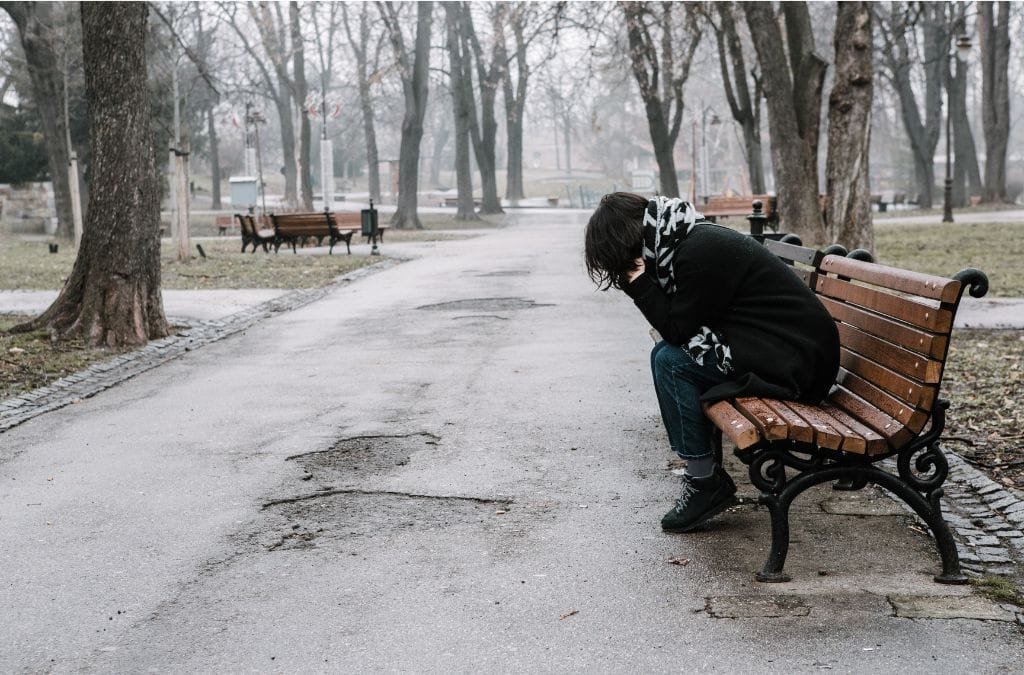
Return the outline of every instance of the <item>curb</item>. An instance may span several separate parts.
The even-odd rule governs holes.
[[[48,385],[0,401],[0,434],[35,417],[81,401],[204,345],[212,343],[243,331],[260,321],[276,314],[300,308],[313,302],[342,286],[404,262],[403,258],[383,258],[382,260],[338,277],[325,286],[295,290],[218,320],[193,322],[187,329],[158,340],[151,341],[144,347],[92,365],[88,368],[60,379]]]

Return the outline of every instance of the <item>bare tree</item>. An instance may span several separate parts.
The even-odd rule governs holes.
[[[680,7],[672,2],[648,3],[630,1],[621,3],[626,25],[631,67],[643,101],[655,157],[659,168],[660,191],[664,196],[679,197],[679,191],[674,156],[674,148],[680,130],[684,106],[683,91],[701,34],[696,18],[696,5],[687,4]]]
[[[374,81],[379,78],[377,58],[371,65],[370,54],[372,49],[368,4],[359,4],[358,30],[354,35],[347,7],[348,3],[340,3],[343,16],[343,23],[350,48],[356,61],[356,81],[363,126],[368,177],[369,198],[380,202],[381,193],[378,150],[375,124],[374,101],[371,89]],[[379,50],[374,50],[374,54],[379,54]]]
[[[72,273],[55,302],[39,317],[13,330],[31,330],[46,326],[57,337],[83,336],[92,346],[112,347],[135,346],[168,334],[160,290],[159,200],[147,76],[145,41],[148,8],[146,3],[84,3],[81,7],[86,93],[92,154],[90,202],[81,245]]]
[[[302,30],[300,4],[295,0],[290,0],[289,5],[289,19],[293,67],[291,81],[294,99],[300,115],[299,162],[299,180],[301,207],[306,210],[312,210],[313,196],[311,177],[311,132],[309,108],[307,104],[308,88],[305,72],[305,51]]]
[[[65,115],[66,51],[78,46],[68,40],[60,26],[67,19],[62,15],[66,10],[62,4],[46,2],[13,2],[3,1],[0,5],[11,17],[17,27],[31,84],[31,97],[37,109],[47,152],[48,170],[53,187],[58,220],[58,237],[70,239],[73,233],[73,221],[68,169],[70,159],[69,136]]]
[[[463,38],[465,15],[460,2],[445,2],[447,48],[449,55],[449,76],[455,132],[455,166],[458,198],[456,220],[477,220],[474,204],[470,156],[470,121],[472,105],[472,56],[467,51],[467,47]]]
[[[418,176],[420,149],[423,132],[423,122],[427,105],[428,91],[428,79],[433,3],[429,1],[417,3],[416,30],[412,54],[408,51],[400,23],[399,10],[392,1],[377,3],[394,53],[401,79],[405,104],[399,155],[399,192],[397,209],[391,222],[397,228],[423,228],[417,213],[418,201]]]
[[[709,22],[715,33],[724,89],[733,118],[742,128],[747,167],[752,193],[763,194],[766,190],[762,157],[761,127],[761,107],[762,90],[761,79],[756,68],[750,69],[749,80],[744,52],[734,16],[735,2],[718,2],[714,3],[719,21],[708,15]]]
[[[835,58],[835,79],[829,99],[828,130],[828,150],[826,170],[827,218],[827,241],[840,243],[850,248],[873,250],[874,241],[871,214],[869,167],[873,89],[872,46],[872,16],[868,2],[839,2],[834,36]]]
[[[949,94],[955,160],[953,168],[953,205],[965,207],[968,203],[968,195],[982,195],[982,184],[975,142],[968,114],[967,91],[969,64],[964,60],[958,58],[953,59],[954,72],[948,75],[947,90]],[[951,39],[965,32],[966,10],[966,3],[958,2],[951,26]]]
[[[458,3],[462,13],[459,34],[464,43],[463,54],[475,67],[477,87],[473,87],[472,70],[470,70],[467,91],[471,104],[469,128],[481,181],[482,198],[480,212],[484,214],[498,214],[503,212],[497,192],[496,155],[497,122],[495,114],[495,105],[498,89],[506,74],[506,59],[504,53],[504,27],[506,11],[504,3],[496,3],[490,7],[493,33],[490,55],[486,55],[474,25],[470,3]],[[479,114],[478,116],[474,90],[479,92]]]
[[[978,4],[978,32],[981,44],[982,66],[982,90],[985,103],[982,107],[982,123],[986,149],[986,157],[984,175],[984,201],[1007,201],[1006,160],[1010,123],[1008,72],[1010,47],[1009,26],[1009,2],[994,3],[987,0],[980,0]]]
[[[872,5],[882,42],[882,72],[896,92],[899,99],[903,122],[913,154],[918,193],[918,204],[923,208],[931,208],[934,197],[934,154],[942,129],[942,100],[943,72],[948,66],[948,37],[944,16],[944,6],[935,2],[911,3],[892,2],[887,12],[879,5]],[[923,63],[924,77],[923,120],[920,105],[917,100],[913,72],[915,62]],[[923,56],[919,58],[915,51],[918,31],[923,41]]]
[[[818,196],[817,151],[821,93],[826,67],[824,60],[814,52],[808,9],[805,2],[784,3],[783,9],[786,21],[786,41],[782,36],[778,19],[770,3],[744,2],[743,7],[759,61],[767,104],[772,162],[776,182],[780,219],[790,231],[797,233],[808,243],[825,244],[824,225]],[[788,59],[784,47],[788,47]]]

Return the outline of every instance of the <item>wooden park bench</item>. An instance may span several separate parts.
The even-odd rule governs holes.
[[[707,203],[697,207],[706,219],[716,223],[718,218],[729,217],[745,217],[751,214],[753,201],[758,201],[762,203],[763,212],[770,226],[774,228],[777,221],[777,197],[766,195],[747,195],[730,197],[714,196],[710,197]]]
[[[351,254],[350,240],[359,226],[347,227],[339,227],[335,214],[328,212],[318,212],[314,213],[301,213],[271,214],[275,237],[274,242],[275,254],[282,244],[290,245],[295,253],[297,246],[309,238],[315,238],[319,246],[326,237],[329,241],[329,254],[333,254],[333,248],[339,241],[344,241],[349,254]]]
[[[252,253],[256,252],[257,246],[262,246],[265,252],[269,252],[269,246],[274,244],[275,240],[274,229],[260,229],[254,216],[247,214],[239,214],[233,214],[239,224],[242,240],[242,252],[244,253],[247,247],[252,244]]]
[[[871,483],[885,489],[906,503],[929,527],[942,560],[942,573],[934,578],[940,583],[967,583],[961,571],[955,542],[941,512],[940,498],[949,467],[939,445],[949,401],[939,397],[955,314],[965,288],[976,298],[987,293],[988,281],[982,272],[969,268],[947,279],[767,240],[764,245],[789,263],[814,291],[837,323],[841,346],[841,369],[827,400],[816,406],[774,399],[742,398],[718,402],[705,407],[706,414],[718,429],[719,453],[722,434],[734,444],[737,457],[749,467],[750,480],[761,492],[760,502],[769,508],[773,539],[768,559],[756,579],[767,582],[789,581],[783,571],[789,544],[789,508],[798,495],[817,484],[836,481],[836,489],[860,489]],[[896,470],[880,463],[894,457]]]

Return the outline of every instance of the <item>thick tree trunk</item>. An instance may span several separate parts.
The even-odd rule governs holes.
[[[826,237],[818,195],[818,180],[813,168],[817,164],[809,155],[809,143],[802,139],[798,122],[797,104],[788,63],[778,22],[770,3],[744,2],[743,7],[752,36],[763,76],[763,84],[767,105],[772,163],[775,179],[780,220],[786,229],[797,234],[809,245],[825,244]]]
[[[209,152],[211,172],[211,188],[212,202],[211,209],[218,210],[222,208],[221,191],[221,170],[219,156],[219,139],[217,134],[213,107],[211,106],[207,111],[207,121],[210,146]]]
[[[982,109],[982,123],[986,149],[983,200],[989,202],[1007,202],[1006,161],[1010,121],[1008,71],[1010,45],[1009,30],[1009,3],[982,1],[978,3],[978,30],[981,46],[983,104]],[[998,6],[998,15],[994,14],[994,8]]]
[[[968,64],[956,58],[955,75],[949,81],[955,159],[953,175],[953,202],[955,206],[968,206],[970,196],[982,196],[982,184],[976,149],[968,115],[966,95],[967,91]]]
[[[18,329],[46,326],[60,337],[84,336],[91,345],[115,348],[140,345],[168,334],[160,290],[159,200],[147,76],[145,44],[147,4],[143,3],[84,3],[81,7],[86,95],[92,155],[90,201],[84,234],[74,268],[58,299],[38,318]]]
[[[470,123],[471,91],[467,91],[472,85],[467,79],[471,72],[469,57],[460,38],[461,30],[461,11],[460,4],[455,2],[445,2],[444,7],[446,15],[447,45],[449,56],[450,85],[455,132],[455,168],[458,200],[456,220],[477,220],[473,198],[473,190],[470,154]]]
[[[462,5],[461,29],[460,34],[464,40],[463,53],[468,65],[470,61],[475,62],[480,103],[479,128],[476,123],[476,110],[471,67],[466,84],[466,90],[473,105],[473,113],[470,122],[470,132],[477,164],[480,173],[482,198],[480,212],[484,214],[499,214],[503,212],[497,192],[496,163],[496,148],[497,122],[495,114],[496,95],[507,65],[499,61],[500,49],[497,45],[503,42],[503,21],[505,14],[503,7],[499,2],[494,9],[494,37],[495,43],[490,65],[485,62],[485,57],[474,27],[469,5]]]
[[[450,126],[447,122],[447,117],[442,117],[442,122],[433,130],[432,148],[429,175],[429,179],[431,186],[435,187],[441,185],[441,180],[440,173],[445,149],[451,134],[451,130]]]
[[[799,135],[806,147],[806,157],[809,162],[808,173],[813,176],[817,186],[818,177],[818,153],[823,87],[828,64],[816,52],[809,10],[807,2],[793,2],[781,3],[786,28],[786,38],[791,68],[793,91],[793,103]]]
[[[402,125],[399,158],[399,191],[397,208],[391,223],[397,228],[422,228],[418,215],[418,179],[420,152],[428,93],[429,57],[433,3],[428,1],[416,4],[417,16],[415,44],[411,65],[400,38],[400,26],[395,22],[388,27],[396,48],[396,55],[404,64],[402,76],[405,107]]]
[[[59,64],[57,37],[54,33],[54,4],[46,2],[1,2],[0,6],[8,12],[18,29],[32,88],[31,96],[38,113],[47,152],[48,171],[53,187],[58,223],[57,236],[69,241],[73,236],[73,220],[68,170],[70,160],[67,142],[67,129],[63,115],[65,94],[63,84],[63,71]]]
[[[869,159],[873,89],[872,42],[872,16],[868,2],[839,2],[835,30],[835,81],[829,100],[828,152],[826,165],[827,221],[827,242],[843,244],[849,249],[860,248],[873,250],[874,241],[870,202]]]
[[[524,32],[524,12],[518,7],[513,13],[512,26],[516,48],[515,58],[516,68],[516,81],[514,86],[509,73],[503,79],[504,101],[506,121],[507,151],[506,198],[514,203],[525,198],[523,174],[523,132],[525,103],[530,71],[526,53],[527,47]],[[508,60],[503,44],[502,56]]]
[[[311,211],[313,207],[313,198],[311,160],[311,132],[309,112],[305,104],[308,93],[308,87],[305,75],[305,56],[304,43],[301,29],[299,3],[293,0],[289,4],[289,12],[293,59],[293,68],[294,96],[296,105],[300,114],[300,141],[298,165],[301,205],[304,210]],[[321,185],[326,180],[322,176]]]

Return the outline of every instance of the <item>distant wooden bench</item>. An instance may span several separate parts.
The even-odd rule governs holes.
[[[272,228],[260,229],[254,216],[247,214],[241,214],[235,213],[234,217],[239,224],[242,240],[242,252],[244,253],[248,245],[252,244],[252,253],[256,252],[257,246],[262,246],[265,252],[269,252],[269,246],[275,244],[275,234]]]
[[[440,205],[447,207],[458,207],[458,197],[445,197]],[[474,207],[479,208],[481,204],[481,199],[474,199],[473,201]]]
[[[351,254],[350,240],[357,228],[351,228],[347,227],[339,228],[335,214],[328,212],[271,214],[275,237],[274,246],[276,253],[282,244],[291,245],[294,254],[298,245],[302,243],[308,238],[315,238],[320,246],[325,238],[329,240],[329,254],[333,254],[333,248],[339,241],[345,241],[348,253]]]
[[[215,218],[215,225],[218,230],[218,236],[225,236],[228,230],[234,226],[236,222],[237,215],[218,214]]]
[[[704,411],[719,431],[719,453],[722,433],[734,444],[737,457],[749,466],[749,476],[771,514],[772,550],[757,580],[771,582],[790,580],[783,572],[789,541],[788,509],[797,496],[816,484],[837,481],[837,489],[860,489],[873,482],[903,500],[930,528],[942,560],[942,573],[934,578],[940,583],[965,583],[954,540],[942,516],[939,500],[949,467],[939,445],[949,402],[938,397],[955,315],[965,288],[976,298],[987,293],[988,279],[979,270],[967,269],[950,278],[931,276],[769,240],[764,245],[790,264],[816,294],[837,323],[841,345],[841,370],[828,399],[818,406],[763,398],[740,398],[707,405]],[[878,462],[894,456],[896,471],[883,469]]]
[[[772,226],[777,222],[777,197],[766,195],[747,195],[743,196],[724,197],[718,196],[710,197],[707,203],[697,207],[704,217],[712,222],[717,222],[717,218],[730,217],[744,217],[751,214],[753,201],[761,201],[764,215]]]

